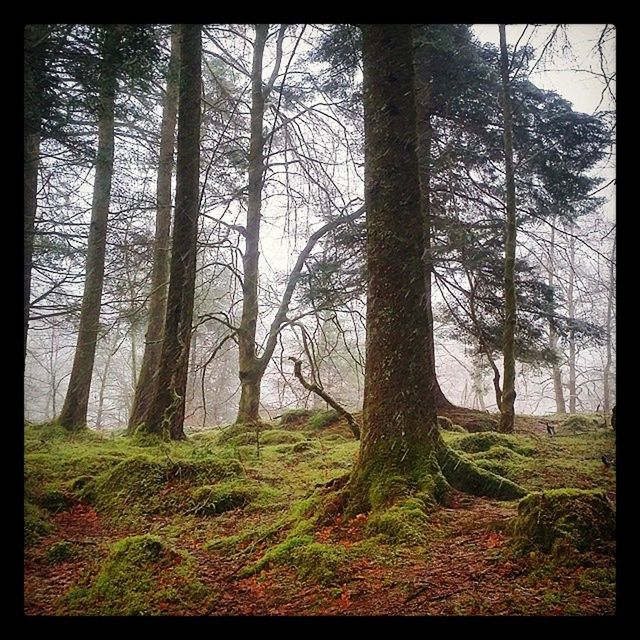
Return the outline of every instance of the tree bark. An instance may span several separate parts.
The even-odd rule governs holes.
[[[179,55],[180,49],[178,26],[174,25],[171,38],[171,50],[160,135],[160,146],[157,182],[157,207],[152,269],[151,293],[149,299],[148,324],[145,340],[145,348],[128,427],[129,433],[133,433],[137,427],[145,421],[154,390],[154,383],[158,372],[162,346],[162,337],[164,328],[168,287],[170,256],[170,232],[172,207],[171,184],[174,163],[175,133],[177,117],[180,63]]]
[[[416,148],[417,142],[411,34],[410,25],[363,25],[364,102],[365,120],[365,201],[367,220],[367,267],[368,271],[367,332],[363,424],[360,452],[349,486],[351,511],[368,510],[389,499],[389,483],[398,477],[417,480],[418,468],[423,468],[438,439],[434,392],[428,358],[428,326],[425,320],[424,242]]]
[[[500,40],[500,67],[503,93],[504,143],[506,183],[506,219],[504,276],[505,318],[503,336],[503,383],[501,409],[501,418],[498,431],[505,433],[513,432],[514,428],[516,389],[515,391],[515,341],[516,319],[515,262],[516,240],[516,208],[515,175],[513,155],[512,111],[509,82],[509,64],[506,41],[505,25],[499,26]]]
[[[91,220],[86,261],[86,273],[77,342],[72,370],[65,400],[59,419],[60,424],[71,430],[86,427],[87,411],[98,335],[105,262],[106,239],[114,156],[114,108],[117,83],[112,56],[117,49],[120,38],[118,27],[112,26],[108,31],[103,50],[100,77],[99,102],[98,147],[96,158]]]
[[[174,439],[184,439],[184,424],[185,401],[194,299],[199,203],[200,134],[201,112],[201,25],[185,24],[181,26],[180,55],[181,62],[179,91],[175,215],[171,254],[170,277],[160,363],[154,387],[154,393],[144,426],[145,431]]]
[[[552,371],[557,414],[566,414],[566,407],[562,379],[562,372],[559,364],[555,363],[552,366]],[[548,276],[549,287],[553,288],[555,277],[554,250],[555,230],[552,226],[551,233],[551,237],[549,253]],[[557,354],[559,342],[558,334],[550,323],[549,332],[549,341],[551,349]]]
[[[609,286],[607,308],[607,319],[606,330],[607,334],[606,341],[606,351],[607,355],[603,375],[603,411],[606,417],[610,414],[611,400],[610,377],[612,362],[612,342],[611,335],[613,311],[613,306],[615,295],[615,255],[616,241],[614,236],[614,241],[611,256],[609,275]]]
[[[574,330],[571,328],[569,332],[569,357],[568,361],[569,375],[568,385],[569,389],[569,414],[576,414],[577,389],[576,388],[576,343]],[[569,278],[567,294],[567,310],[570,320],[574,321],[575,315],[574,289],[575,283],[575,273],[574,269],[575,255],[575,240],[573,236],[569,239]]]
[[[264,95],[262,85],[262,67],[264,50],[269,28],[269,24],[256,24],[251,80],[250,144],[248,162],[248,191],[247,222],[245,236],[245,251],[243,257],[243,301],[241,322],[238,333],[239,355],[239,375],[241,386],[241,396],[237,418],[238,423],[258,421],[259,417],[260,385],[262,374],[259,361],[256,355],[256,331],[259,308],[258,297],[260,225],[261,219],[261,204],[264,168],[264,143],[263,130],[264,108]]]

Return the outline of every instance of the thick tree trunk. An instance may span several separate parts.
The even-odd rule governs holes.
[[[200,133],[201,111],[201,25],[186,24],[181,26],[180,55],[181,59],[178,122],[175,218],[171,254],[170,279],[160,363],[154,387],[154,394],[144,425],[145,431],[174,439],[184,439],[184,422],[185,400],[194,299],[199,202]]]
[[[87,410],[98,335],[104,272],[107,226],[113,169],[114,147],[114,108],[117,83],[111,57],[118,45],[119,35],[118,28],[109,29],[102,58],[100,85],[98,135],[98,148],[96,158],[91,220],[87,252],[85,281],[77,342],[73,365],[65,400],[59,419],[60,424],[71,430],[86,427]]]
[[[263,56],[269,25],[257,23],[253,54],[250,129],[250,142],[248,162],[248,192],[247,221],[245,237],[245,250],[243,258],[243,299],[242,316],[238,334],[239,354],[239,376],[242,389],[237,419],[237,423],[257,421],[259,417],[260,387],[263,372],[256,356],[256,332],[259,307],[258,301],[259,251],[262,191],[264,167],[264,139],[263,135],[264,95],[262,85],[262,70]]]
[[[574,330],[570,328],[569,335],[569,357],[568,361],[569,375],[568,385],[569,389],[569,414],[576,414],[577,391],[576,384],[576,343]],[[575,256],[575,241],[572,235],[569,241],[569,278],[567,294],[567,309],[570,320],[574,320],[575,314],[574,292],[575,274],[574,268]]]
[[[506,41],[505,25],[501,24],[499,28],[500,36],[500,62],[503,94],[504,142],[506,185],[506,219],[504,279],[505,317],[503,337],[503,382],[500,425],[499,432],[513,432],[514,428],[516,390],[515,389],[515,341],[516,319],[515,262],[516,240],[516,209],[515,176],[513,157],[512,111],[509,82],[509,64]]]
[[[562,377],[562,372],[559,364],[555,363],[552,366],[552,371],[554,386],[554,391],[557,413],[562,414],[566,414],[566,407],[563,388]],[[554,287],[555,274],[554,251],[555,230],[552,226],[549,252],[548,275],[548,281],[550,288]],[[552,350],[557,354],[559,343],[559,339],[554,327],[550,324],[549,331],[549,343]]]
[[[423,222],[420,204],[411,38],[410,25],[363,25],[365,133],[365,195],[367,222],[367,266],[368,270],[367,335],[363,424],[360,453],[349,484],[351,511],[368,510],[392,499],[390,485],[399,479],[421,483],[419,476],[438,440],[434,392],[428,358],[428,326],[425,320],[425,285],[423,255]]]
[[[171,182],[174,162],[175,132],[177,116],[180,62],[179,57],[179,31],[176,24],[172,30],[171,51],[160,135],[160,146],[157,182],[157,202],[156,225],[154,242],[151,290],[149,302],[149,318],[145,341],[145,348],[128,427],[129,433],[133,433],[140,424],[144,423],[154,391],[154,382],[158,371],[162,347],[162,337],[164,328],[169,275],[170,253],[171,200]]]

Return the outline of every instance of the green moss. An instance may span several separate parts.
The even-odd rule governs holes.
[[[603,490],[557,489],[548,491],[532,493],[520,502],[517,515],[512,524],[515,545],[518,550],[523,551],[539,549],[544,552],[559,553],[568,546],[582,552],[591,549],[600,541],[610,541],[615,539],[616,521],[616,513]]]
[[[487,416],[478,416],[464,420],[464,428],[469,432],[473,433],[492,432],[496,432],[498,427],[498,422],[495,420]]]
[[[261,434],[260,441],[261,445],[292,444],[299,443],[306,440],[306,436],[299,432],[280,430],[269,430]]]
[[[470,494],[508,500],[524,497],[527,493],[522,487],[507,479],[479,467],[471,460],[450,448],[443,445],[438,449],[438,460],[443,474],[452,487]]]
[[[221,445],[229,444],[237,446],[247,444],[255,444],[257,432],[262,433],[272,428],[271,424],[264,422],[256,423],[238,423],[226,426],[221,428],[217,443]]]
[[[463,437],[452,443],[455,448],[468,453],[476,453],[489,450],[494,447],[502,447],[510,449],[522,455],[529,456],[535,452],[535,448],[531,445],[524,443],[516,436],[507,435],[495,433],[474,433]]]
[[[47,487],[42,490],[42,492],[33,497],[34,502],[39,506],[40,506],[51,512],[56,513],[67,510],[76,503],[76,500],[69,494],[55,487]]]
[[[476,457],[485,460],[510,461],[515,461],[522,460],[524,456],[513,449],[502,445],[495,445],[486,450],[471,455],[476,461]]]
[[[406,499],[388,508],[372,512],[367,522],[366,531],[369,535],[382,535],[392,543],[413,543],[418,544],[424,542],[428,525],[427,504],[421,499],[415,497]]]
[[[316,412],[310,416],[306,424],[306,428],[313,431],[319,431],[325,428],[339,420],[340,416],[336,410],[330,409]]]
[[[289,425],[296,424],[306,423],[308,419],[314,412],[313,410],[305,409],[292,409],[284,412],[280,417],[280,425],[285,426]]]
[[[338,547],[315,542],[312,536],[307,534],[293,533],[282,542],[268,550],[257,563],[246,568],[241,574],[246,575],[252,575],[274,565],[294,567],[300,579],[308,580],[312,582],[331,583],[338,577],[340,568],[347,558],[346,552]]]
[[[52,526],[47,520],[46,512],[29,501],[25,501],[24,506],[24,541],[26,546],[32,545],[41,537],[46,535],[51,532]]]
[[[58,564],[72,559],[77,556],[77,550],[76,545],[69,541],[59,541],[49,546],[46,551],[45,556],[46,561],[50,564]]]
[[[208,484],[243,474],[243,469],[237,461],[212,458],[174,461],[170,459],[159,459],[141,456],[135,456],[125,460],[111,469],[98,476],[84,487],[83,496],[96,506],[97,510],[114,515],[124,513],[170,513],[180,511],[193,505],[189,490],[195,484]]]
[[[186,555],[177,553],[168,547],[164,541],[159,538],[147,535],[142,535],[123,539],[112,545],[109,553],[92,585],[87,588],[74,587],[64,599],[71,612],[86,614],[99,613],[109,615],[141,615],[153,613],[158,600],[159,577],[165,584],[169,574],[175,574],[175,566],[185,561]]]
[[[444,416],[437,416],[437,420],[438,426],[441,430],[453,432],[463,433],[467,433],[467,430],[459,425],[453,423],[448,417]]]
[[[578,432],[586,432],[595,430],[604,426],[602,418],[586,415],[576,414],[570,416],[561,422],[559,426],[561,430],[569,433]]]

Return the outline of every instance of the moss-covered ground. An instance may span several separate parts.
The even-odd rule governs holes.
[[[234,426],[192,434],[187,441],[174,443],[91,432],[69,434],[55,425],[30,425],[25,428],[25,613],[33,615],[606,615],[615,613],[615,550],[609,506],[615,510],[615,467],[604,466],[601,455],[615,456],[615,435],[590,415],[580,420],[551,416],[557,435],[548,436],[545,424],[534,416],[519,416],[514,436],[443,427],[442,438],[457,454],[456,465],[470,460],[532,492],[525,500],[496,500],[453,491],[445,506],[424,505],[419,496],[409,497],[382,512],[345,517],[335,499],[359,449],[347,426],[332,413],[296,412],[257,426]],[[583,522],[603,514],[602,528],[589,527],[588,545],[579,535]],[[540,535],[534,523],[543,518],[550,523]]]

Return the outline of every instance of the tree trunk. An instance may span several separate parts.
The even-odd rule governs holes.
[[[154,387],[154,393],[145,424],[145,431],[174,439],[184,439],[184,424],[185,400],[194,299],[199,202],[200,133],[201,111],[201,25],[186,24],[181,26],[180,55],[181,66],[180,73],[177,150],[175,218],[171,254],[170,279],[160,363]]]
[[[516,210],[515,173],[513,159],[512,112],[509,82],[509,64],[506,41],[505,25],[501,24],[499,28],[500,38],[500,62],[503,94],[504,142],[506,182],[506,219],[504,276],[505,316],[503,339],[503,385],[499,431],[505,433],[513,432],[514,428],[516,390],[515,389],[515,340],[516,318],[515,263],[516,239]]]
[[[611,404],[610,375],[612,363],[612,341],[611,336],[613,309],[613,304],[615,296],[615,266],[614,262],[615,258],[615,234],[614,236],[614,243],[612,249],[609,274],[609,285],[607,311],[607,319],[606,330],[607,334],[606,341],[606,351],[607,355],[603,375],[603,411],[605,416],[609,416]]]
[[[60,424],[71,430],[86,427],[87,410],[98,335],[104,272],[107,226],[113,169],[114,147],[114,108],[117,83],[112,57],[113,52],[117,49],[120,36],[117,28],[109,28],[103,52],[100,82],[98,134],[98,148],[96,158],[91,220],[86,261],[86,274],[76,348],[72,370],[65,400],[59,419]]]
[[[35,61],[37,54],[34,50],[40,37],[39,25],[26,25],[24,39],[24,169],[24,336],[23,368],[26,361],[27,340],[29,320],[33,250],[33,243],[37,202],[38,176],[40,145],[41,113],[40,115],[37,75],[38,66]]]
[[[570,328],[569,335],[569,358],[568,362],[569,374],[569,379],[568,383],[569,389],[569,414],[576,414],[576,402],[577,398],[576,379],[576,343],[574,330]],[[575,257],[575,240],[573,236],[569,239],[569,278],[567,294],[567,309],[570,320],[573,321],[575,316],[574,289],[575,277],[574,267]]]
[[[165,318],[168,286],[170,257],[171,195],[171,182],[174,162],[175,132],[177,116],[180,62],[179,57],[179,28],[174,24],[171,40],[171,51],[160,136],[160,146],[157,182],[157,202],[156,225],[154,242],[151,290],[149,302],[149,318],[145,341],[145,348],[128,426],[129,433],[133,433],[139,424],[144,423],[154,389],[154,383],[159,367]]]
[[[261,203],[264,167],[264,143],[263,132],[264,98],[262,83],[262,70],[263,56],[269,24],[257,24],[253,55],[250,127],[250,144],[248,162],[248,192],[247,221],[245,237],[245,250],[243,258],[243,302],[241,322],[238,333],[239,355],[239,376],[242,389],[237,419],[238,423],[258,421],[259,417],[260,385],[263,372],[256,356],[256,331],[258,315],[259,246],[261,214]]]
[[[562,372],[559,364],[555,363],[552,366],[552,371],[557,413],[562,414],[566,414],[566,407],[563,388],[562,377]],[[552,289],[554,285],[555,269],[554,261],[555,235],[555,230],[552,226],[551,233],[551,237],[549,253],[548,276],[548,283]],[[558,349],[559,341],[558,335],[550,323],[549,332],[550,347],[556,354]]]
[[[428,358],[428,326],[425,320],[425,295],[423,222],[420,204],[411,38],[410,25],[363,25],[365,133],[365,201],[367,221],[367,267],[368,271],[367,332],[363,426],[360,453],[349,484],[351,511],[370,510],[392,499],[390,485],[399,478],[421,482],[420,474],[436,445],[438,437],[434,392]]]

